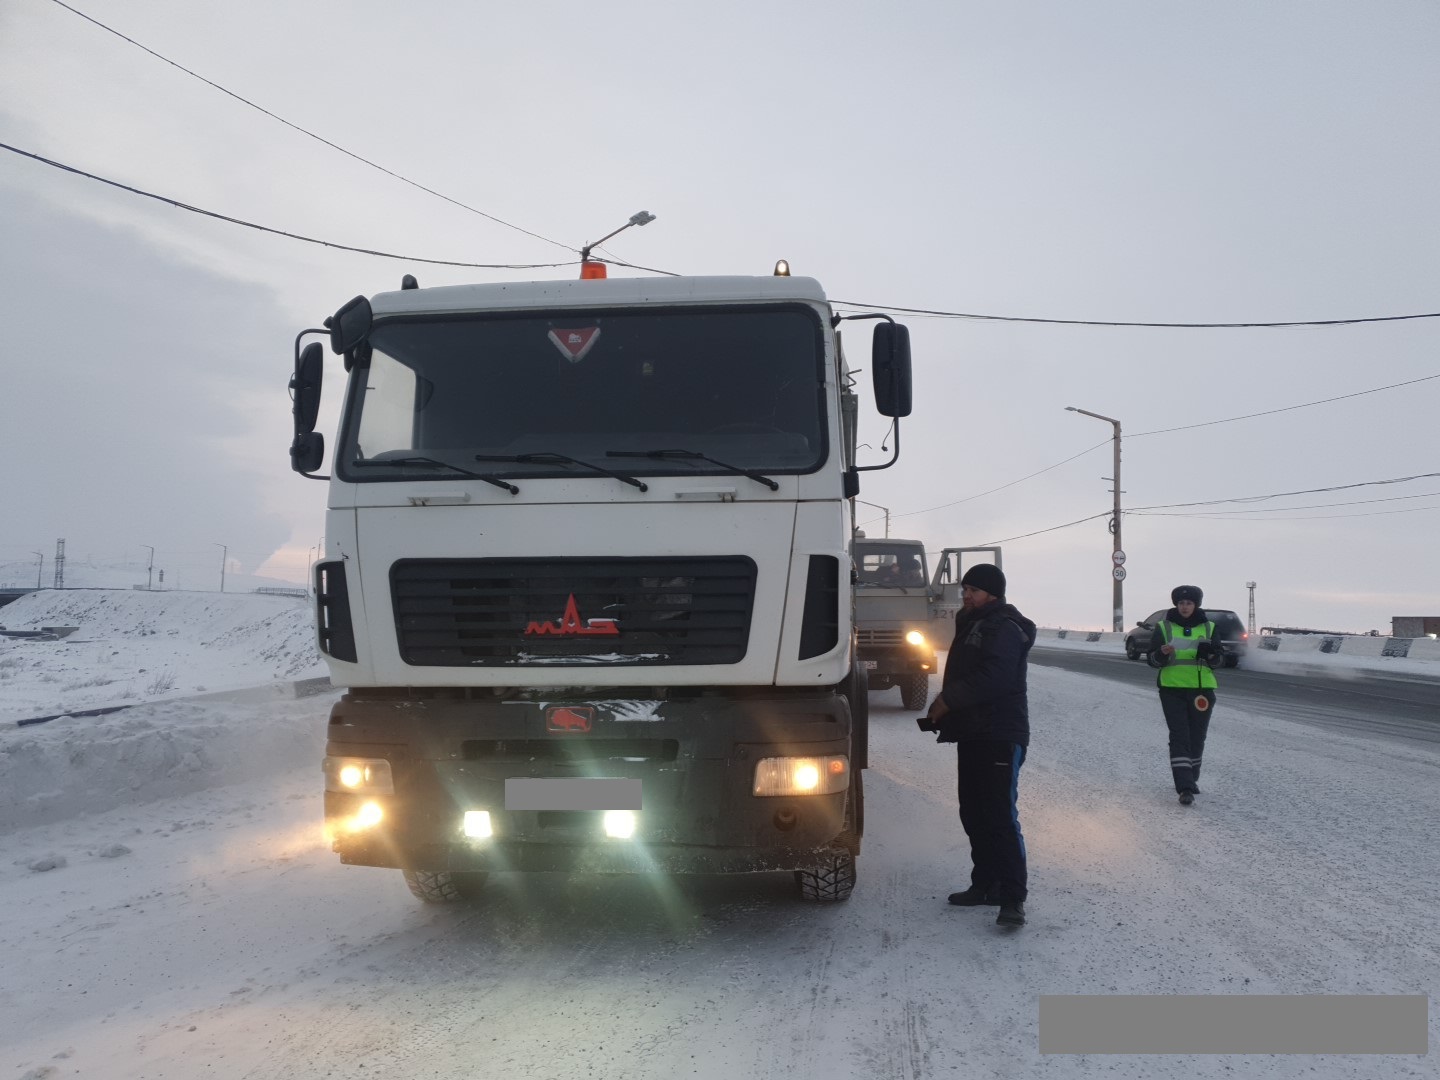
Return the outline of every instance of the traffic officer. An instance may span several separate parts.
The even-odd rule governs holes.
[[[1172,607],[1153,630],[1148,657],[1151,666],[1159,668],[1157,683],[1162,708],[1169,731],[1170,765],[1180,804],[1190,806],[1200,791],[1197,782],[1217,684],[1213,669],[1224,661],[1214,624],[1200,606],[1204,594],[1198,586],[1182,585],[1171,591]]]

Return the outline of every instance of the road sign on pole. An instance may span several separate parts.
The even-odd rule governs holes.
[[[1126,576],[1126,572],[1123,566],[1116,565],[1113,570],[1113,576],[1115,581],[1119,582],[1124,580]]]
[[[1123,565],[1127,558],[1126,553],[1122,550],[1116,549],[1112,554],[1112,561],[1117,567]]]

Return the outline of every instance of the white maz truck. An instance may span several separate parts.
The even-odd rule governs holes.
[[[400,290],[354,300],[295,341],[293,469],[329,483],[325,552],[314,573],[320,646],[343,696],[330,712],[324,773],[326,828],[343,863],[401,869],[414,895],[431,903],[467,897],[491,871],[732,872],[791,870],[805,899],[844,900],[853,887],[864,822],[861,774],[867,763],[866,680],[854,656],[850,540],[860,471],[894,464],[856,465],[856,385],[841,350],[838,318],[816,280],[786,276],[554,281],[419,289],[408,274]],[[889,418],[910,414],[909,333],[883,314],[875,326],[870,366],[877,410]],[[326,333],[350,374],[328,477],[318,420],[324,349],[305,335]]]

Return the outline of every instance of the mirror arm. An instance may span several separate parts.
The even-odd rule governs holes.
[[[294,357],[296,364],[298,364],[301,351],[301,342],[306,335],[314,334],[329,335],[329,330],[318,328],[309,328],[300,332],[295,339],[294,348]]]
[[[899,417],[894,417],[894,451],[890,460],[880,465],[862,466],[855,466],[856,471],[874,471],[888,468],[894,465],[898,459],[900,451],[899,442]]]

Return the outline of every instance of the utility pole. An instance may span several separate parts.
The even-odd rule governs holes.
[[[1256,631],[1255,592],[1257,585],[1256,581],[1249,581],[1245,584],[1249,592],[1248,631],[1249,635],[1254,635]]]
[[[37,582],[36,589],[39,590],[42,588],[43,564],[44,557],[43,552],[37,551],[31,552],[36,554],[39,561],[37,569]]]
[[[54,589],[64,589],[65,540],[61,537],[57,542],[56,551],[54,559]]]
[[[150,553],[149,564],[147,568],[147,591],[151,591],[153,583],[153,577],[154,547],[149,545],[141,545],[147,547]]]
[[[1124,631],[1123,598],[1123,581],[1126,575],[1124,564],[1126,557],[1122,544],[1121,525],[1122,512],[1121,505],[1121,423],[1116,419],[1075,407],[1066,407],[1066,411],[1072,411],[1104,421],[1113,425],[1113,436],[1114,474],[1112,479],[1114,499],[1112,516],[1109,527],[1113,539],[1111,576],[1113,585],[1113,630],[1119,632]]]
[[[217,542],[212,542],[212,546],[222,546],[222,561],[220,577],[220,590],[223,594],[225,590],[225,576],[226,564],[228,561],[228,546]]]
[[[877,504],[869,503],[858,499],[853,500],[863,505],[884,511],[885,531],[885,538],[889,539],[890,523],[890,510]]]

